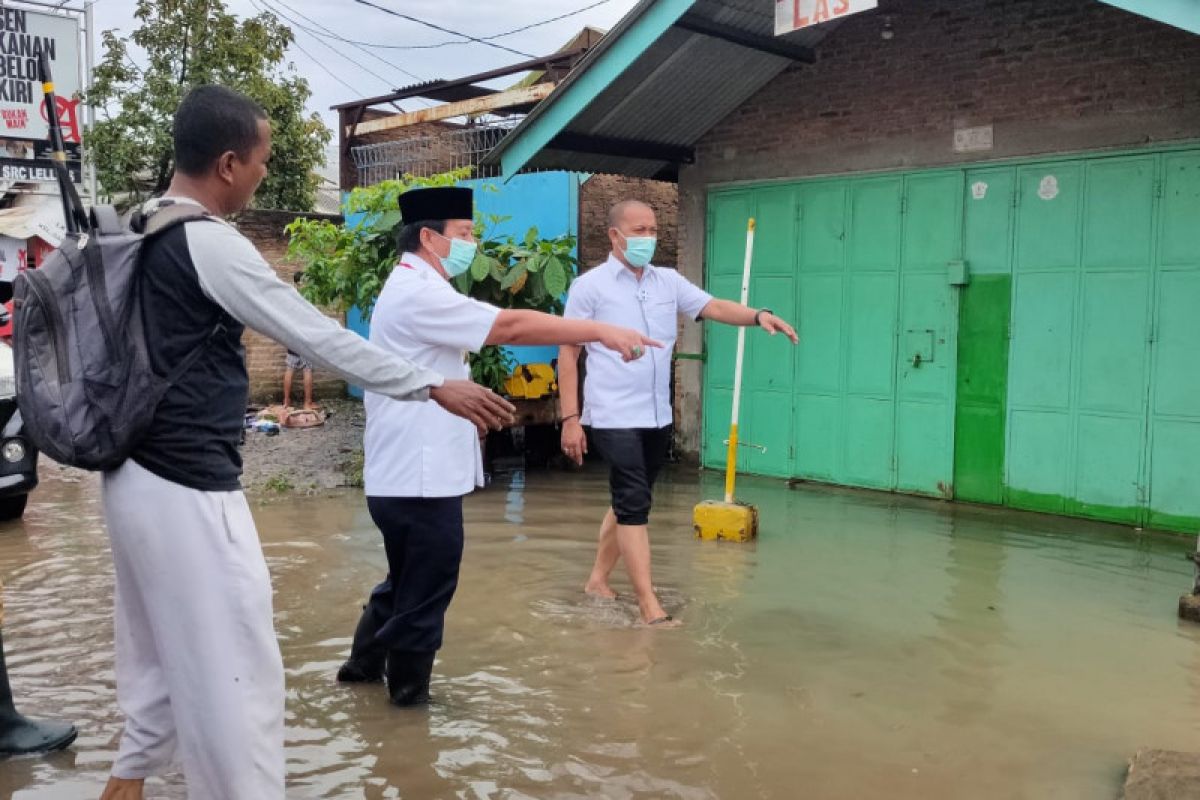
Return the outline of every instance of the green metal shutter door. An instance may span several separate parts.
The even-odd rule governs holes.
[[[1150,295],[1154,233],[1154,191],[1157,157],[1099,159],[1027,167],[1020,169],[1009,390],[1008,503],[1017,507],[1131,523],[1142,521],[1146,495],[1143,465],[1150,344]]]
[[[739,458],[746,471],[771,475],[788,475],[849,485],[935,494],[947,492],[952,476],[956,300],[947,280],[947,262],[960,258],[962,173],[943,172],[912,176],[826,181],[714,194],[710,201],[708,285],[717,296],[735,298],[745,221],[752,212],[760,219],[750,301],[798,321],[802,344],[793,350],[783,339],[751,335],[748,350],[742,440],[767,446],[766,454],[747,449]],[[735,333],[724,326],[708,325],[703,463],[711,467],[723,466]]]
[[[1072,352],[1076,334],[1076,309],[1082,169],[1078,164],[1048,164],[1023,168],[1018,173],[1018,205],[1014,271],[1008,412],[1007,481],[1009,503],[1016,507],[1064,514],[1066,497],[1073,487],[1069,466],[1072,461]]]
[[[1159,234],[1155,360],[1151,385],[1150,443],[1150,524],[1193,532],[1200,527],[1200,152],[1164,156]]]
[[[794,418],[795,444],[794,466],[798,477],[836,483],[841,477],[841,448],[843,421],[843,321],[844,269],[847,227],[846,210],[848,191],[845,181],[802,185],[798,266],[799,301],[798,330],[802,338],[796,349]]]
[[[744,403],[738,438],[747,444],[766,448],[745,447],[739,452],[738,459],[744,471],[767,476],[789,477],[793,474],[791,460],[794,351],[792,343],[782,336],[773,337],[760,330],[748,328],[744,385]],[[749,302],[752,307],[768,307],[787,320],[796,320],[796,279],[795,275],[797,203],[793,186],[757,191],[755,201],[756,233]],[[738,300],[740,294],[734,294],[731,299]]]
[[[1149,359],[1149,305],[1152,270],[1154,192],[1157,158],[1095,160],[1086,165],[1078,315],[1080,322],[1076,350],[1074,490],[1068,513],[1127,523],[1139,523],[1145,502],[1142,480]]]
[[[736,331],[728,326],[705,322],[704,327],[705,350],[707,354],[704,371],[703,426],[701,459],[704,466],[715,469],[725,468],[726,449],[723,443],[727,437],[731,409]],[[746,224],[754,209],[752,192],[746,191],[711,196],[709,202],[706,288],[714,296],[727,299],[739,296],[744,253]]]
[[[958,290],[949,285],[948,264],[962,258],[962,228],[963,174],[957,171],[948,173],[927,173],[906,178],[903,218],[903,248],[900,292],[899,349],[897,366],[896,443],[897,488],[904,491],[952,497],[955,380],[957,353]]]
[[[838,483],[881,489],[895,489],[895,415],[896,333],[898,309],[898,274],[900,262],[902,181],[899,177],[852,181],[849,190],[850,215],[848,235],[843,327],[845,380],[841,450],[843,458]]]
[[[717,297],[739,302],[748,218],[758,219],[749,301],[752,306],[769,307],[785,319],[795,319],[795,280],[796,202],[793,189],[786,187],[718,197],[712,203],[712,232],[708,290]],[[771,337],[759,331],[748,329],[739,436],[741,442],[766,448],[743,447],[738,454],[739,471],[781,477],[791,476],[793,345],[783,337]],[[703,464],[715,468],[724,467],[731,406],[737,331],[731,326],[705,323],[708,358],[705,373],[704,445]]]
[[[956,498],[999,505],[1004,502],[1006,412],[1012,288],[1012,238],[1016,169],[1007,167],[973,170],[967,173],[966,208],[964,218],[964,256],[970,271],[970,280],[961,297],[958,360],[954,477]]]

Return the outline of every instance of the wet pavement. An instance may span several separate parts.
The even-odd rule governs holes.
[[[1112,798],[1118,793],[1126,760],[1140,747],[1200,750],[1200,627],[1176,621],[1176,598],[1190,586],[1189,539],[1064,520],[885,496],[745,480],[741,494],[761,508],[762,535],[753,545],[699,543],[690,535],[691,506],[720,494],[720,478],[677,469],[659,488],[653,530],[656,577],[668,609],[686,623],[678,631],[638,628],[633,604],[589,601],[581,595],[607,490],[603,474],[518,473],[466,502],[467,544],[462,580],[435,675],[435,704],[427,710],[395,710],[379,686],[342,687],[333,681],[365,594],[384,569],[383,547],[358,494],[276,500],[255,510],[276,587],[276,621],[287,669],[289,797],[529,800],[672,798],[958,799]],[[0,572],[6,584],[8,658],[22,711],[74,718],[82,732],[73,750],[49,758],[0,761],[0,799],[73,800],[98,797],[120,730],[112,670],[111,570],[93,477],[77,483],[46,479],[21,524],[0,526]],[[177,778],[150,784],[149,798],[183,798],[182,783]],[[628,595],[628,583],[619,572],[614,587]]]

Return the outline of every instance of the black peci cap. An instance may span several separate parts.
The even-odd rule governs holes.
[[[435,187],[409,190],[400,195],[399,202],[403,224],[408,225],[423,221],[458,219],[473,220],[473,192],[470,188],[452,187]]]

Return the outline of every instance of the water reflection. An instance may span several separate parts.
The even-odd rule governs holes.
[[[1191,747],[1200,732],[1200,637],[1174,620],[1174,601],[1190,580],[1184,541],[1086,524],[888,497],[747,481],[740,488],[762,511],[762,538],[750,546],[696,542],[691,533],[691,506],[720,492],[720,478],[674,472],[660,487],[652,529],[656,580],[666,605],[686,626],[670,632],[638,628],[630,589],[618,569],[616,602],[593,601],[581,595],[608,491],[603,474],[512,473],[465,504],[467,543],[462,579],[432,684],[436,703],[424,710],[395,710],[381,686],[342,686],[332,680],[367,591],[386,569],[382,544],[359,495],[278,501],[255,509],[276,588],[276,613],[287,673],[290,798],[630,798],[1022,798],[1111,796],[1124,759],[1140,746]],[[119,734],[112,673],[111,570],[92,478],[65,482],[48,478],[23,524],[0,529],[0,571],[8,584],[10,664],[24,711],[77,720],[82,736],[68,754],[0,763],[0,799],[69,800],[98,796]],[[183,798],[178,777],[156,785],[154,797]]]

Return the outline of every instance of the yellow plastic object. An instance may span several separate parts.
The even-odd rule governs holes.
[[[549,364],[539,363],[518,366],[504,384],[504,390],[507,396],[519,399],[536,400],[556,393],[558,388],[554,368]]]
[[[704,540],[722,540],[736,542],[748,542],[756,538],[758,530],[758,513],[755,507],[747,504],[706,501],[695,506],[693,521],[697,538]]]

